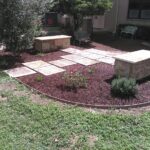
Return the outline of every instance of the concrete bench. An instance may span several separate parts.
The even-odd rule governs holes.
[[[70,42],[71,36],[62,35],[59,35],[55,36],[48,36],[35,38],[35,49],[42,52],[48,52],[62,48],[68,48],[70,46]]]
[[[132,52],[116,56],[115,59],[116,59],[115,62],[115,71],[116,75],[120,76],[121,77],[128,77],[133,78],[138,80],[139,79],[146,78],[144,77],[150,76],[150,51],[148,50],[140,50],[138,51]]]

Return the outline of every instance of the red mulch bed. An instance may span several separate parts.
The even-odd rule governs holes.
[[[80,88],[76,90],[78,91],[68,91],[67,89],[63,88],[64,82],[62,78],[64,73],[61,73],[50,76],[44,76],[38,73],[33,75],[26,76],[18,78],[20,80],[24,83],[41,92],[53,97],[55,97],[59,99],[63,99],[68,101],[86,104],[93,105],[93,106],[98,105],[129,105],[142,103],[147,102],[150,100],[150,81],[147,81],[140,84],[139,85],[138,90],[139,88],[139,93],[137,94],[135,98],[129,99],[124,99],[116,98],[111,95],[111,84],[110,84],[114,75],[114,71],[113,66],[102,63],[87,67],[85,67],[81,65],[74,65],[64,68],[69,72],[74,72],[78,71],[83,72],[83,73],[88,79],[88,84],[87,88]],[[48,62],[49,61],[60,59],[60,56],[69,54],[61,51],[56,51],[58,52],[48,53],[43,55],[39,55],[28,52],[26,52],[22,53],[20,58],[18,62],[17,60],[12,66],[12,61],[11,61],[13,57],[11,58],[8,57],[8,60],[10,60],[11,68],[19,66],[21,66],[21,63],[30,61],[41,60]],[[101,44],[95,44],[94,42],[94,47],[100,49],[115,51],[118,50]],[[43,76],[43,80],[39,83],[36,79],[38,75]],[[94,68],[94,72],[93,73],[89,73],[89,68]],[[2,58],[5,54],[1,53],[0,54]],[[7,55],[9,56],[9,54],[6,54]]]
[[[114,98],[111,94],[111,84],[110,84],[112,79],[114,75],[114,71],[113,66],[102,63],[87,67],[85,67],[81,65],[74,65],[69,67],[65,67],[68,73],[69,72],[74,72],[79,71],[83,73],[88,79],[88,84],[87,88],[80,88],[76,90],[78,91],[72,91],[74,90],[69,91],[65,88],[64,87],[65,83],[63,79],[63,77],[64,73],[62,73],[50,76],[43,76],[43,80],[38,82],[35,78],[41,74],[36,74],[24,77],[19,78],[22,82],[50,96],[55,97],[59,99],[62,99],[67,100],[73,102],[88,104],[95,106],[96,105],[126,105],[137,104],[145,102],[148,102],[148,99],[150,99],[150,82],[145,82],[139,85],[139,94],[137,94],[135,98],[130,99],[126,99]],[[92,73],[88,72],[90,71],[88,70],[92,68],[94,68],[94,72]],[[144,96],[145,98],[141,97]]]

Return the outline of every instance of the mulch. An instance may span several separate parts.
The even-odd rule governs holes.
[[[138,93],[135,98],[126,99],[116,98],[111,95],[111,82],[114,76],[114,71],[113,66],[102,63],[94,65],[93,65],[89,67],[85,67],[81,65],[74,65],[64,68],[66,69],[68,73],[73,72],[73,73],[77,72],[81,72],[88,79],[86,88],[79,88],[76,90],[68,90],[65,86],[66,84],[64,78],[63,80],[64,73],[61,73],[50,76],[44,76],[38,73],[36,74],[23,77],[20,77],[19,80],[20,80],[24,83],[51,97],[56,97],[57,99],[61,99],[73,102],[74,103],[80,103],[88,105],[94,105],[92,106],[99,105],[130,105],[144,103],[149,101],[150,99],[150,82],[145,82],[138,85]],[[42,76],[42,81],[38,81],[36,80],[38,76]],[[93,70],[91,74],[91,69]]]

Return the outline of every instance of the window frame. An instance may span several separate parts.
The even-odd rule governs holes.
[[[149,9],[145,9],[143,8],[144,6],[144,2],[142,1],[138,1],[137,3],[139,3],[139,8],[134,8],[136,9],[132,8],[131,10],[131,6],[130,7],[131,3],[134,3],[134,1],[133,0],[129,0],[128,9],[127,19],[134,20],[150,20],[150,13],[148,18],[146,17],[147,18],[142,17],[142,11],[147,10],[149,10],[150,12],[150,7]],[[139,11],[137,17],[131,17],[130,15],[130,11],[132,10],[136,10]],[[150,5],[150,1],[146,1],[148,2],[147,3],[149,2],[149,6]],[[135,5],[136,3],[136,2],[135,0]]]

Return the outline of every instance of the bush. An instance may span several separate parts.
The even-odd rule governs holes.
[[[42,82],[44,79],[44,77],[40,75],[36,77],[35,80],[35,81],[40,82]]]
[[[65,82],[65,86],[69,87],[70,89],[85,88],[87,87],[87,78],[81,73],[78,72],[74,73],[65,73],[63,77],[63,78]]]
[[[18,53],[27,48],[29,48],[32,46],[33,42],[35,36],[38,36],[41,29],[41,18],[45,11],[46,11],[45,6],[48,0],[43,1],[41,0],[24,0],[26,1],[18,0],[6,0],[8,1],[4,1],[0,2],[0,38],[1,42],[5,43],[7,50],[9,50],[13,52],[14,54]]]
[[[117,97],[126,98],[134,97],[137,91],[137,87],[136,80],[132,79],[122,78],[118,78],[120,79],[115,79],[112,81],[111,90],[112,94]]]

